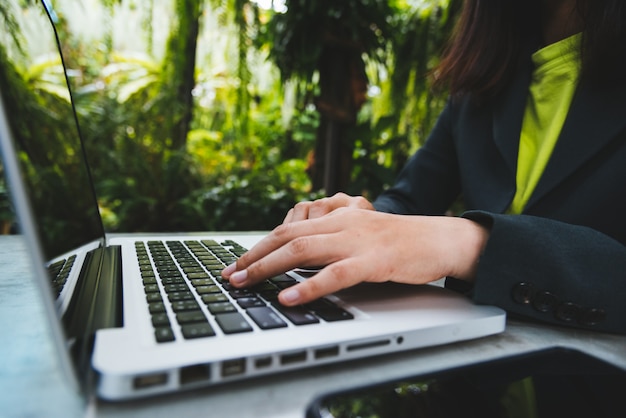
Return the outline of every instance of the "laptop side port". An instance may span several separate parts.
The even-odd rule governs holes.
[[[156,373],[154,374],[149,374],[135,377],[133,380],[133,389],[145,389],[157,386],[165,385],[168,380],[168,373]]]
[[[300,351],[298,352],[290,353],[281,355],[280,360],[281,365],[286,365],[306,361],[307,354],[306,351]]]
[[[337,346],[330,346],[332,347],[328,347],[317,349],[314,352],[314,358],[317,359],[321,359],[335,357],[339,355],[339,347]]]
[[[244,374],[246,367],[246,362],[244,358],[238,359],[230,360],[222,362],[221,369],[221,376],[226,377]]]
[[[195,383],[209,380],[211,375],[211,369],[210,365],[204,364],[198,364],[200,365],[185,366],[180,369],[179,380],[180,384],[183,385]]]
[[[391,340],[386,339],[384,340],[371,341],[357,344],[350,345],[346,348],[348,352],[362,350],[367,349],[371,349],[389,345],[391,344]]]
[[[272,357],[268,356],[266,357],[261,357],[254,360],[255,367],[258,369],[267,368],[267,367],[271,366],[272,361]]]

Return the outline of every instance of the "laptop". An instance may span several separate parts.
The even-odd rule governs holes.
[[[46,0],[25,6],[20,0],[9,0],[3,8],[4,31],[0,35],[0,139],[4,166],[21,232],[26,238],[34,270],[63,368],[76,389],[103,399],[118,401],[213,385],[297,369],[472,339],[500,333],[505,329],[505,312],[496,307],[476,305],[464,296],[437,285],[362,284],[297,308],[284,308],[276,301],[277,292],[315,273],[299,269],[274,277],[251,289],[239,290],[230,287],[219,272],[264,236],[258,233],[105,234],[88,165],[89,153],[84,149],[55,31],[55,14]],[[25,77],[26,71],[42,58],[55,65],[42,86]]]

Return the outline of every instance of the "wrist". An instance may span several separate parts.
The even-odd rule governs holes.
[[[455,225],[454,231],[451,237],[454,254],[450,276],[469,282],[474,282],[480,258],[483,252],[488,240],[490,232],[488,228],[474,221],[464,218],[454,218],[458,225]]]

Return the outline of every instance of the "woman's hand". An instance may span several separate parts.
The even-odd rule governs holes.
[[[374,208],[368,200],[360,196],[350,196],[343,193],[337,193],[331,197],[323,198],[318,200],[307,202],[301,202],[295,205],[287,214],[283,223],[289,223],[309,219],[318,218],[327,214],[339,208],[344,207],[365,209],[374,210]]]
[[[235,287],[251,286],[262,280],[304,265],[325,265],[315,276],[280,292],[279,298],[280,303],[287,306],[299,305],[362,282],[379,282],[392,281],[405,283],[422,284],[448,276],[469,280],[473,280],[478,259],[488,237],[488,230],[469,219],[453,217],[413,216],[385,214],[375,211],[342,207],[324,216],[306,220],[288,222],[276,228],[235,263],[225,269],[222,274]]]

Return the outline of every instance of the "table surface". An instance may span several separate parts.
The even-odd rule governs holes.
[[[626,336],[621,336],[508,320],[506,331],[501,334],[475,340],[314,368],[220,386],[136,401],[113,403],[82,399],[65,381],[58,362],[39,295],[35,290],[24,241],[21,236],[0,236],[0,333],[2,340],[0,347],[0,415],[11,417],[77,417],[81,416],[152,417],[236,416],[241,417],[303,417],[308,404],[319,395],[332,391],[371,384],[553,347],[573,348],[586,352],[626,370]]]

